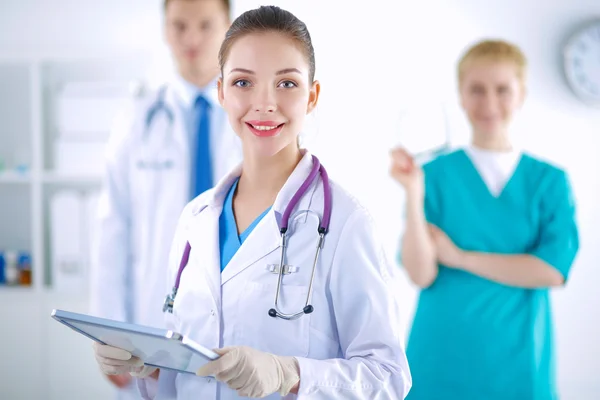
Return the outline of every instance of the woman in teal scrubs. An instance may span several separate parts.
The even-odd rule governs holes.
[[[500,41],[484,41],[471,48],[459,62],[459,86],[462,106],[472,126],[472,143],[468,147],[439,156],[420,168],[403,148],[392,151],[392,176],[406,189],[406,230],[402,240],[400,261],[413,282],[422,288],[407,348],[407,354],[413,378],[413,388],[406,399],[413,400],[557,400],[550,288],[564,286],[579,247],[574,201],[566,171],[514,148],[508,137],[511,116],[521,107],[525,94],[525,57],[516,46]]]

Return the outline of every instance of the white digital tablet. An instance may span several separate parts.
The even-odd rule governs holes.
[[[210,361],[219,358],[218,354],[173,331],[149,327],[60,310],[54,309],[51,314],[52,318],[81,334],[101,344],[105,344],[124,349],[143,360],[145,365],[187,373],[195,374],[200,367]]]

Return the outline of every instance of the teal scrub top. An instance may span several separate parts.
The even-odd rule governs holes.
[[[550,296],[548,288],[529,289],[507,286],[460,270],[439,266],[438,276],[431,286],[421,291],[407,347],[407,355],[414,383],[407,400],[549,400],[558,398],[555,377],[555,361]],[[468,251],[508,254],[529,254],[539,258],[558,270],[566,280],[579,247],[578,232],[575,219],[575,206],[567,175],[561,170],[526,154],[522,155],[512,176],[498,197],[492,195],[465,151],[459,150],[439,157],[424,166],[425,184],[425,214],[428,222],[439,227],[461,248]]]
[[[271,209],[270,207],[257,217],[247,229],[239,235],[233,209],[233,196],[236,190],[239,179],[234,182],[229,190],[224,202],[223,208],[219,220],[220,257],[220,267],[222,272],[226,266],[247,238],[262,219]]]

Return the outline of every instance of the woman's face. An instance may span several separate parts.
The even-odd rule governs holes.
[[[474,135],[479,136],[485,140],[495,136],[506,134],[510,123],[514,115],[522,105],[524,100],[524,89],[523,84],[517,73],[517,67],[509,62],[501,62],[480,60],[473,62],[465,68],[460,85],[461,103],[473,128]]]
[[[246,35],[236,40],[230,48],[228,56],[223,68],[223,75],[219,82],[219,100],[227,113],[231,125],[243,143],[244,157],[248,151],[257,156],[270,157],[290,146],[297,146],[297,138],[302,129],[306,115],[312,111],[316,105],[320,88],[318,82],[309,82],[309,62],[299,43],[285,35],[277,32],[266,32]]]

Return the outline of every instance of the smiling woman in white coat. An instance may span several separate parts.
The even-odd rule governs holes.
[[[397,274],[386,258],[369,213],[348,193],[330,179],[318,159],[299,146],[298,138],[305,118],[317,105],[321,85],[314,79],[315,63],[311,39],[305,24],[290,13],[272,5],[243,13],[232,25],[220,49],[221,78],[218,83],[219,99],[243,145],[243,162],[216,185],[190,202],[180,217],[171,252],[166,291],[176,288],[172,309],[165,313],[165,326],[217,352],[221,357],[204,365],[195,375],[151,368],[125,350],[95,344],[96,358],[106,374],[128,371],[136,376],[143,399],[235,399],[247,397],[277,399],[404,399],[412,384],[402,341],[397,294],[394,290]]]

